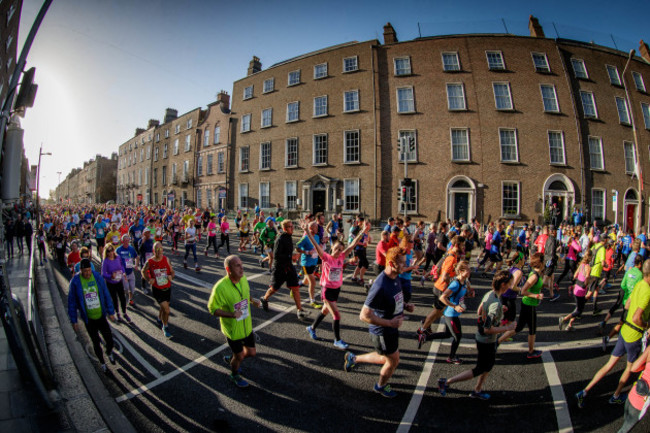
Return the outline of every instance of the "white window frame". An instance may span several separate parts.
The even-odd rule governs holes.
[[[418,214],[419,188],[419,183],[417,179],[412,179],[411,187],[413,192],[414,202],[409,204],[406,210],[406,214],[409,215]],[[405,213],[404,208],[404,201],[400,200],[398,205],[399,213],[403,215]],[[403,186],[403,179],[399,179],[399,188],[401,189]]]
[[[625,98],[621,97],[615,97],[617,111],[619,119],[619,123],[626,125],[630,125],[630,115],[627,102]]]
[[[548,60],[547,54],[543,52],[531,52],[531,57],[532,59],[535,72],[542,73],[550,73],[551,71],[550,66]],[[536,56],[541,57],[544,59],[544,66],[539,66],[535,60]]]
[[[299,69],[297,70],[291,71],[288,73],[287,82],[287,87],[298,85],[301,83],[301,70]]]
[[[518,140],[518,132],[516,128],[499,128],[498,130],[499,134],[499,138],[500,162],[503,163],[519,163]],[[514,138],[514,145],[515,159],[503,159],[504,154],[503,150],[504,142],[502,141],[502,137],[501,133],[507,131],[512,131]],[[510,146],[513,145],[509,143],[506,145]]]
[[[217,173],[225,173],[225,153],[222,151],[218,152],[217,153]]]
[[[300,102],[298,101],[293,101],[288,103],[287,102],[286,117],[286,123],[290,123],[297,122],[300,120]],[[292,112],[292,107],[296,106],[294,107],[296,107],[295,113],[296,112],[295,118],[290,118],[290,116]]]
[[[248,183],[240,183],[238,186],[238,194],[239,208],[243,209],[247,209],[248,207],[248,200],[249,196]]]
[[[360,180],[359,178],[345,178],[343,182],[343,210],[347,212],[359,212],[361,208]],[[348,203],[348,197],[356,197],[356,207],[351,206],[349,205],[353,203]],[[351,192],[355,191],[348,191],[352,189],[356,189],[356,195],[347,193]],[[352,202],[355,199],[351,199]]]
[[[418,162],[418,135],[416,129],[411,129],[407,130],[398,130],[398,159],[399,163],[404,163],[403,153],[399,150],[399,143],[401,143],[401,138],[405,136],[412,137],[415,142],[415,150],[412,152],[407,152],[406,158],[408,163],[414,162]]]
[[[298,137],[290,137],[285,140],[285,168],[297,168],[299,165],[299,141]],[[290,152],[293,153],[295,152],[295,164],[289,165],[290,156]],[[294,146],[295,144],[295,149],[290,150],[290,146]]]
[[[495,103],[495,108],[500,111],[514,111],[514,106],[509,82],[493,82],[493,91]],[[504,86],[505,89],[507,89],[507,96],[509,104],[509,107],[499,107],[499,102],[500,98],[505,98],[506,95],[501,95],[497,96],[497,86]]]
[[[203,132],[203,136],[204,140],[203,141],[203,145],[204,147],[208,147],[210,144],[210,131],[209,129],[205,129]]]
[[[360,111],[360,97],[358,88],[357,89],[349,90],[344,92],[343,99],[343,113],[351,113]],[[352,108],[348,108],[348,102],[352,102]],[[348,96],[352,97],[349,101]]]
[[[575,78],[588,80],[589,78],[588,69],[587,71],[586,65],[583,59],[573,58],[572,57],[571,62],[574,73]]]
[[[318,96],[314,97],[313,106],[313,117],[315,118],[328,116],[328,95],[320,95],[322,96]],[[318,111],[319,108],[323,108],[324,106],[324,112],[320,113]],[[324,101],[324,105],[318,103],[322,101]]]
[[[403,86],[396,88],[397,113],[402,114],[406,114],[415,113],[415,103],[414,86]],[[406,99],[405,102],[408,105],[405,110],[401,110],[402,102],[400,99],[400,91],[404,90],[410,90],[410,99]],[[407,103],[410,101],[410,104]]]
[[[461,67],[458,52],[448,51],[443,51],[441,54],[442,67],[444,72],[456,72],[461,71]],[[451,64],[445,63],[445,56],[454,56],[456,61],[455,65]],[[447,67],[450,66],[450,68]]]
[[[343,61],[342,72],[345,73],[349,73],[354,72],[359,70],[358,57],[359,56],[351,56],[349,57],[343,58],[342,63]],[[347,64],[345,63],[349,61],[353,61],[353,63]]]
[[[267,180],[266,182],[260,182],[259,185],[259,204],[260,208],[269,208],[271,203],[270,197],[271,195],[270,188],[270,184]],[[263,189],[266,188],[266,191],[267,195],[263,196]],[[267,200],[267,202],[264,201]]]
[[[203,156],[198,156],[197,159],[197,177],[199,177],[203,176]]]
[[[293,210],[297,208],[298,188],[297,181],[293,180],[288,180],[290,181],[285,181],[284,196],[284,205],[285,209]],[[291,200],[289,198],[290,189],[289,185],[292,185],[294,195],[290,196],[295,198]]]
[[[206,174],[208,175],[212,175],[213,173],[213,154],[211,153],[207,155],[206,168]]]
[[[645,92],[646,92],[646,89],[642,74],[640,73],[632,70],[632,74],[635,85],[635,87],[638,91]]]
[[[592,188],[591,193],[591,215],[593,220],[599,219],[601,220],[605,220],[607,215],[606,216],[607,210],[607,197],[606,190],[602,188]],[[602,215],[597,215],[595,209],[596,209],[595,198],[594,193],[598,193],[600,199],[602,197]]]
[[[262,171],[267,171],[271,169],[271,142],[267,141],[260,143],[259,162],[259,169]],[[268,154],[265,156],[265,147]]]
[[[271,78],[265,79],[263,83],[263,92],[264,94],[269,93],[274,91],[274,79],[272,76]]]
[[[173,148],[173,155],[178,155],[179,153],[179,140],[177,137],[174,141]]]
[[[328,151],[329,145],[328,134],[324,133],[318,134],[313,134],[312,143],[313,143],[312,150],[312,166],[324,166],[328,165]],[[323,144],[323,143],[318,141],[324,138],[324,150],[322,149],[317,149],[317,141],[319,146]]]
[[[318,64],[314,65],[314,80],[322,79],[328,77],[328,62]],[[321,69],[324,68],[324,71]],[[318,69],[320,68],[321,70]]]
[[[503,54],[501,50],[485,50],[488,69],[492,71],[499,70],[506,70],[505,60]],[[491,62],[491,56],[498,56],[499,63],[495,63]]]
[[[552,84],[540,84],[540,94],[542,99],[543,107],[544,112],[549,113],[559,113],[560,111],[559,102],[557,96],[557,92],[555,86]],[[551,89],[553,93],[553,97],[552,101],[555,105],[555,109],[549,109],[547,106],[546,101],[551,101],[551,99],[545,97],[544,93],[544,89]]]
[[[255,86],[252,85],[244,87],[243,92],[243,100],[246,100],[254,98],[253,97],[253,93],[254,87]]]
[[[220,125],[216,125],[215,127],[213,141],[214,144],[218,144],[220,141]]]
[[[360,132],[359,128],[354,130],[347,130],[343,132],[343,164],[359,164],[361,161],[361,141]],[[356,160],[348,159],[348,149],[352,149],[354,146],[356,149],[356,153],[358,157]],[[349,146],[351,142],[347,137],[352,134],[356,134],[356,144]]]
[[[551,130],[547,131],[549,150],[549,157],[550,165],[555,165],[566,166],[566,149],[565,144],[564,135],[563,131],[559,130]],[[560,141],[561,161],[553,161],[552,137],[558,136],[555,134],[559,134]]]
[[[519,216],[521,211],[521,182],[514,180],[503,180],[501,183],[501,216],[504,217],[510,218]],[[505,200],[513,200],[513,198],[506,198],[504,189],[508,185],[516,185],[517,189],[516,206],[516,213],[507,213]]]
[[[408,56],[401,56],[393,58],[394,74],[396,76],[407,76],[412,74],[412,70],[411,66],[410,57]],[[406,68],[401,69],[397,66],[400,61],[405,61]]]
[[[590,169],[596,171],[604,171],[605,169],[604,155],[603,154],[602,137],[590,136],[588,138],[589,153],[590,161]],[[599,160],[600,167],[595,167],[592,163],[592,157],[598,157],[600,161]],[[598,153],[592,152],[592,144],[598,147]]]
[[[583,113],[585,118],[589,118],[598,119],[598,112],[593,92],[589,91],[585,91],[581,90],[580,92],[580,96],[583,110]],[[591,104],[592,104],[594,114],[588,114],[586,111],[585,101],[584,98],[585,96],[589,96]]]
[[[453,111],[466,111],[467,109],[466,104],[466,100],[464,88],[464,83],[460,82],[451,82],[446,84],[446,89],[448,105],[448,110]],[[452,107],[452,97],[450,94],[450,87],[460,88],[461,92],[462,102],[462,107]],[[453,96],[454,100],[458,100],[459,96]]]
[[[170,134],[169,129],[166,129],[165,132],[165,138],[169,138]]]
[[[241,146],[239,154],[239,166],[238,164],[239,169],[238,171],[242,173],[249,172],[250,168],[250,146]]]
[[[623,141],[624,149],[624,156],[625,174],[632,175],[636,170],[636,158],[634,144],[633,142],[625,140]],[[628,164],[628,148],[631,153],[631,168]]]
[[[609,78],[610,84],[617,86],[622,86],[621,78],[617,68],[616,66],[607,64],[606,67],[607,73]]]
[[[644,121],[645,129],[646,129],[650,130],[650,104],[646,103],[641,103],[641,108]]]
[[[450,128],[450,139],[451,161],[454,162],[467,162],[471,161],[471,152],[469,132],[469,128]],[[465,143],[454,143],[454,132],[459,132],[462,131],[465,133]],[[454,158],[454,148],[459,148],[464,145],[464,151],[466,154],[466,158]]]
[[[187,134],[185,138],[184,149],[185,152],[187,152],[191,151],[191,135]]]
[[[247,114],[242,115],[242,124],[241,122],[240,132],[243,133],[250,132],[251,130],[252,115],[251,113],[247,113]]]
[[[187,125],[186,129],[188,129],[192,128],[193,120],[194,119],[190,118],[187,121]]]
[[[271,107],[272,108],[267,108],[262,110],[261,117],[261,128],[268,128],[272,126],[273,108]]]

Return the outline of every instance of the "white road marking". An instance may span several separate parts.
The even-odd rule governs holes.
[[[150,390],[159,385],[168,381],[211,358],[211,357],[228,348],[227,343],[221,345],[218,347],[175,370],[162,376],[127,393],[116,398],[116,402],[119,403],[125,401]],[[255,327],[253,331],[258,331],[275,322],[295,309],[294,305],[283,310],[277,315]]]
[[[559,433],[573,433],[573,429],[568,406],[565,395],[551,352],[547,350],[542,353],[542,358],[545,371],[550,387],[554,404]]]
[[[126,350],[130,352],[139,363],[151,374],[155,377],[158,378],[162,377],[161,373],[142,357],[139,352],[135,350],[122,334],[120,332],[113,328],[113,333],[116,338]]]
[[[190,276],[184,273],[176,271],[175,276],[180,279],[200,287],[212,289],[213,285],[211,285],[207,282],[202,280],[195,277]]]

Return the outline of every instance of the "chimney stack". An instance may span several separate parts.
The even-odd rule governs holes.
[[[176,109],[168,108],[165,110],[164,123],[167,123],[177,118],[178,113]]]
[[[159,126],[159,121],[155,119],[151,119],[148,121],[148,125],[147,129],[152,129],[150,128],[155,127]]]
[[[230,97],[229,95],[226,91],[222,90],[217,94],[217,101],[221,106],[222,110],[229,110],[230,108]]]
[[[134,137],[135,136],[137,136],[146,131],[144,130],[146,129],[140,128],[136,128],[135,133]]]
[[[262,64],[257,56],[253,56],[252,60],[249,63],[247,74],[249,76],[261,71],[262,69]]]
[[[541,38],[545,38],[545,35],[542,27],[539,23],[538,19],[532,15],[530,15],[529,18],[529,26],[530,36],[532,37]]]
[[[639,43],[639,53],[644,60],[649,63],[650,63],[650,50],[647,43],[646,43],[641,39]]]
[[[384,30],[383,37],[384,35],[384,44],[392,44],[398,42],[395,29],[393,27],[389,21],[383,28]]]

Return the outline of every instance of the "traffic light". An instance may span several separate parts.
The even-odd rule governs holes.
[[[409,136],[407,137],[408,143],[408,149],[409,153],[415,152],[415,137],[413,136]]]
[[[406,202],[408,202],[408,187],[404,186],[402,186],[401,189],[401,201]]]
[[[34,84],[35,68],[33,67],[28,70],[24,72],[22,80],[18,94],[14,105],[14,109],[27,108],[33,107],[38,87],[38,85]]]

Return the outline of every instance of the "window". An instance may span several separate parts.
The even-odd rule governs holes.
[[[263,93],[268,93],[274,91],[274,78],[270,78],[263,81]]]
[[[144,185],[149,185],[150,170],[149,167],[145,167],[145,174],[144,181]]]
[[[611,65],[606,65],[607,72],[609,77],[610,83],[617,86],[621,86],[621,82],[620,77],[618,71],[616,67]]]
[[[173,148],[173,155],[178,155],[179,153],[179,140],[177,137],[174,141]]]
[[[327,63],[323,63],[314,66],[314,79],[319,79],[327,77],[328,74]]]
[[[213,173],[213,156],[214,155],[210,154],[208,155],[207,156],[207,164],[206,171],[207,175],[212,175]]]
[[[153,181],[153,187],[157,187],[157,178],[158,170],[159,169],[155,168],[153,170],[153,178],[152,183]]]
[[[394,72],[396,76],[407,75],[411,75],[411,66],[409,57],[394,58]]]
[[[263,142],[260,146],[260,170],[269,170],[271,167],[271,142]]]
[[[172,179],[172,183],[174,183],[176,181],[177,171],[177,163],[173,163],[171,167],[172,167],[171,172]]]
[[[644,121],[644,124],[646,129],[650,129],[650,105],[647,103],[641,103],[642,112]]]
[[[574,73],[576,78],[583,79],[589,79],[588,75],[584,61],[581,59],[571,59],[571,62],[573,67]]]
[[[418,183],[416,180],[412,180],[411,185],[407,187],[403,184],[403,180],[400,180],[400,189],[406,188],[406,193],[404,198],[399,203],[399,213],[403,214],[406,209],[406,213],[417,213]]]
[[[271,127],[272,125],[272,108],[267,108],[269,109],[264,109],[262,112],[262,122],[261,127],[264,128]]]
[[[405,87],[397,89],[398,109],[398,113],[411,113],[415,112],[413,87]]]
[[[590,168],[593,170],[604,170],[604,164],[602,148],[602,140],[598,137],[589,137],[588,139],[590,160]]]
[[[143,184],[143,172],[141,167],[139,170],[138,168],[138,186],[142,186]]]
[[[206,189],[206,206],[209,208],[213,207],[212,206],[212,192],[210,189]]]
[[[286,140],[285,147],[285,167],[298,167],[298,138],[290,138]]]
[[[549,131],[548,134],[549,145],[550,159],[550,164],[566,165],[565,154],[565,148],[564,141],[563,132],[559,131]]]
[[[328,155],[328,136],[325,134],[317,134],[313,136],[313,165],[326,165],[328,161],[327,159]]]
[[[598,118],[597,111],[594,96],[592,92],[580,91],[580,94],[583,108],[584,116],[588,118]]]
[[[239,184],[239,207],[244,209],[248,208],[248,184]]]
[[[407,144],[406,158],[408,162],[417,162],[417,147],[416,130],[404,130],[398,132],[398,140],[400,149],[398,150],[399,154],[399,161],[404,163],[404,156],[403,152],[401,148],[403,142]]]
[[[359,111],[359,90],[352,90],[344,92],[344,112],[348,112]]]
[[[193,119],[191,118],[187,120],[187,129],[190,129],[191,128],[193,123]]]
[[[287,104],[287,109],[286,122],[294,122],[299,120],[299,101],[295,101],[297,102],[291,102]]]
[[[360,133],[357,129],[352,131],[344,131],[344,163],[360,163]]]
[[[488,67],[491,70],[505,70],[505,66],[503,56],[501,51],[486,51]]]
[[[290,209],[296,209],[297,191],[297,181],[285,181],[285,208]]]
[[[200,156],[197,159],[197,176],[202,176],[203,174],[203,158],[204,157]]]
[[[641,74],[633,71],[632,74],[634,81],[636,89],[640,91],[645,92],[646,90],[643,78]]]
[[[627,104],[625,99],[620,97],[616,97],[616,102],[619,119],[620,123],[628,125],[630,124],[630,120],[628,110]]]
[[[594,220],[603,220],[605,217],[605,190],[599,189],[592,189],[591,198],[592,216]]]
[[[353,57],[344,58],[343,61],[343,71],[344,73],[356,71],[358,70],[358,60],[357,56]]]
[[[250,114],[246,114],[242,116],[241,131],[242,133],[251,131],[251,121],[252,115]]]
[[[511,97],[509,83],[493,83],[493,87],[496,107],[497,110],[513,110],[512,98]]]
[[[253,96],[253,87],[252,85],[244,88],[243,93],[243,98],[244,100],[251,99]]]
[[[468,134],[468,129],[460,128],[451,128],[451,139],[452,161],[470,161],[470,154]]]
[[[217,155],[217,172],[220,173],[224,173],[225,171],[225,163],[224,152],[218,152]]]
[[[141,148],[140,153],[140,162],[143,162],[144,160],[144,153],[145,149],[143,148]]]
[[[315,117],[328,116],[328,99],[327,95],[323,96],[315,97],[314,100],[313,116]]]
[[[544,111],[547,112],[552,112],[556,113],[559,112],[559,108],[557,98],[555,87],[552,85],[548,85],[542,84],[540,86],[543,103]]]
[[[240,170],[241,172],[245,172],[249,170],[249,160],[250,148],[248,147],[243,147],[241,148],[240,149]]]
[[[220,141],[220,126],[215,126],[214,135],[214,144],[218,144]]]
[[[166,131],[165,129],[165,138],[169,138],[170,135],[169,130],[168,128]]]
[[[202,190],[197,190],[197,206],[198,208],[202,208]]]
[[[165,160],[168,156],[168,143],[165,143],[163,146],[163,157]]]
[[[550,73],[550,69],[547,57],[545,53],[532,53],[532,57],[536,73],[537,72],[546,73]]]
[[[156,146],[154,149],[154,161],[158,161],[159,155],[159,147]]]
[[[518,162],[518,153],[516,131],[515,129],[500,129],[499,132],[500,142],[501,158],[501,162]]]
[[[204,144],[203,142],[204,147],[205,147],[209,146],[210,142],[209,140],[210,138],[210,132],[207,128],[204,132]]]
[[[156,133],[155,136],[155,141],[158,142],[160,141],[160,133]]]
[[[511,217],[519,215],[519,183],[511,181],[504,181],[502,184],[502,217]]]
[[[634,149],[634,145],[632,142],[624,141],[624,150],[625,168],[626,174],[631,174],[635,172],[636,165],[636,161]]]
[[[354,211],[358,212],[360,209],[360,207],[359,179],[344,179],[344,211]]]
[[[180,124],[176,124],[178,125],[175,125],[175,134],[178,134],[180,131]]]
[[[267,182],[260,182],[259,186],[260,208],[269,208],[270,206],[270,190],[269,183]]]
[[[466,110],[466,103],[465,99],[464,90],[462,83],[447,83],[448,110]]]
[[[191,137],[190,135],[186,135],[185,140],[184,150],[185,152],[189,152],[191,149]]]
[[[296,85],[300,83],[300,70],[295,71],[289,72],[288,77],[288,86],[291,86]]]
[[[459,71],[460,67],[458,53],[454,52],[443,52],[442,55],[443,71]]]
[[[186,180],[189,174],[189,160],[185,160],[183,163],[183,179]]]

